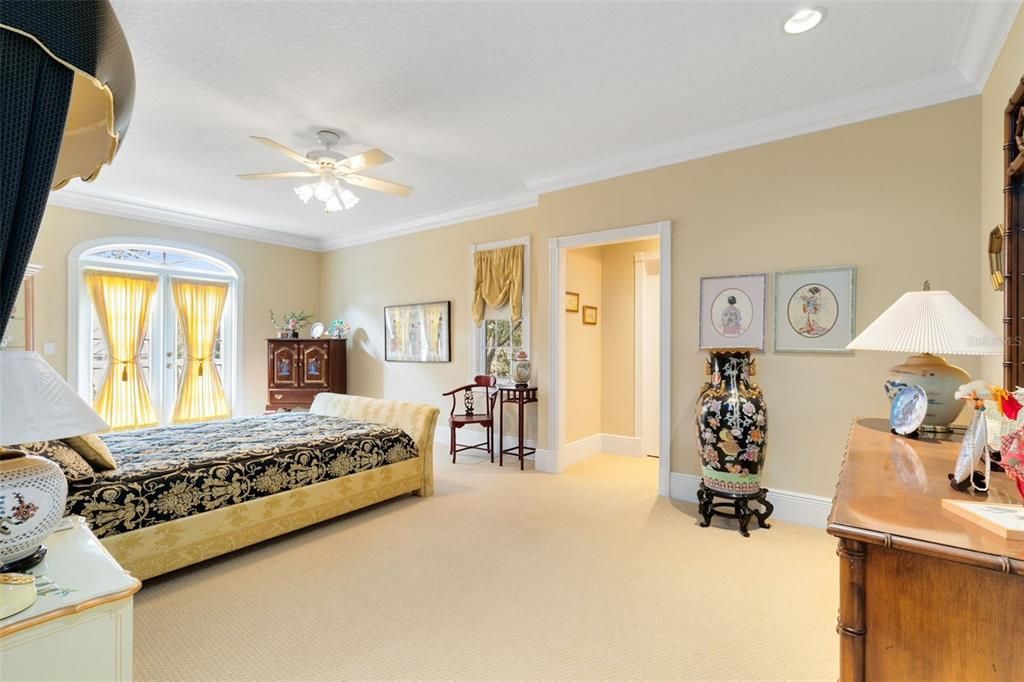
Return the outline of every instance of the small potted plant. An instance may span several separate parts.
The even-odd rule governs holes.
[[[285,314],[281,323],[278,322],[272,310],[270,310],[270,317],[272,326],[277,329],[279,338],[299,338],[299,331],[309,325],[314,315],[301,309],[298,313],[290,312]]]

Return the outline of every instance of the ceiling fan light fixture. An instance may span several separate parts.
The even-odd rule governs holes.
[[[341,202],[346,210],[353,208],[358,204],[360,200],[358,196],[346,189],[343,189],[340,194]]]
[[[334,213],[345,209],[345,208],[336,196],[332,193],[330,197],[325,202],[325,213]]]
[[[333,150],[340,138],[340,134],[330,130],[320,130],[317,135],[319,142],[326,148],[311,151],[304,157],[297,152],[269,138],[253,136],[253,140],[271,147],[302,165],[304,170],[263,173],[249,173],[238,175],[244,179],[310,178],[314,180],[297,186],[292,189],[304,204],[314,198],[323,203],[326,213],[333,213],[354,208],[361,199],[342,184],[405,197],[412,191],[410,187],[378,178],[359,175],[360,171],[393,161],[392,157],[376,147],[350,157]]]
[[[331,184],[327,180],[322,180],[314,186],[314,194],[317,199],[322,202],[326,202],[334,196],[334,190]]]
[[[825,9],[818,7],[806,7],[797,10],[788,17],[783,25],[783,30],[788,34],[794,35],[804,33],[811,30],[819,25],[823,20],[825,16]]]

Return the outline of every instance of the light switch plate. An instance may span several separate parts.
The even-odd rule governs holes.
[[[52,342],[45,342],[43,348],[43,354],[46,356],[51,356],[56,354],[56,344]]]

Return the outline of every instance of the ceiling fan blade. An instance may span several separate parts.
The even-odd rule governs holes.
[[[293,171],[291,172],[252,173],[238,175],[239,178],[248,179],[261,179],[284,178],[299,178],[316,177],[320,174],[310,171]]]
[[[346,174],[337,176],[343,181],[355,186],[376,191],[384,192],[401,196],[407,196],[411,193],[413,188],[400,184],[365,176],[354,174]]]
[[[313,168],[317,167],[315,163],[306,157],[283,145],[275,141],[265,137],[253,136],[249,136],[254,140],[272,147],[276,149],[290,158],[299,162],[306,166]]]
[[[340,161],[337,165],[342,172],[358,172],[368,168],[390,162],[394,159],[380,149],[374,148]]]

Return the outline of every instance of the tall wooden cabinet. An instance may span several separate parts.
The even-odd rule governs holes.
[[[346,393],[346,341],[338,339],[274,339],[267,340],[268,354],[268,393],[266,409],[270,411],[281,409],[304,409],[309,407],[317,394],[323,392]]]

